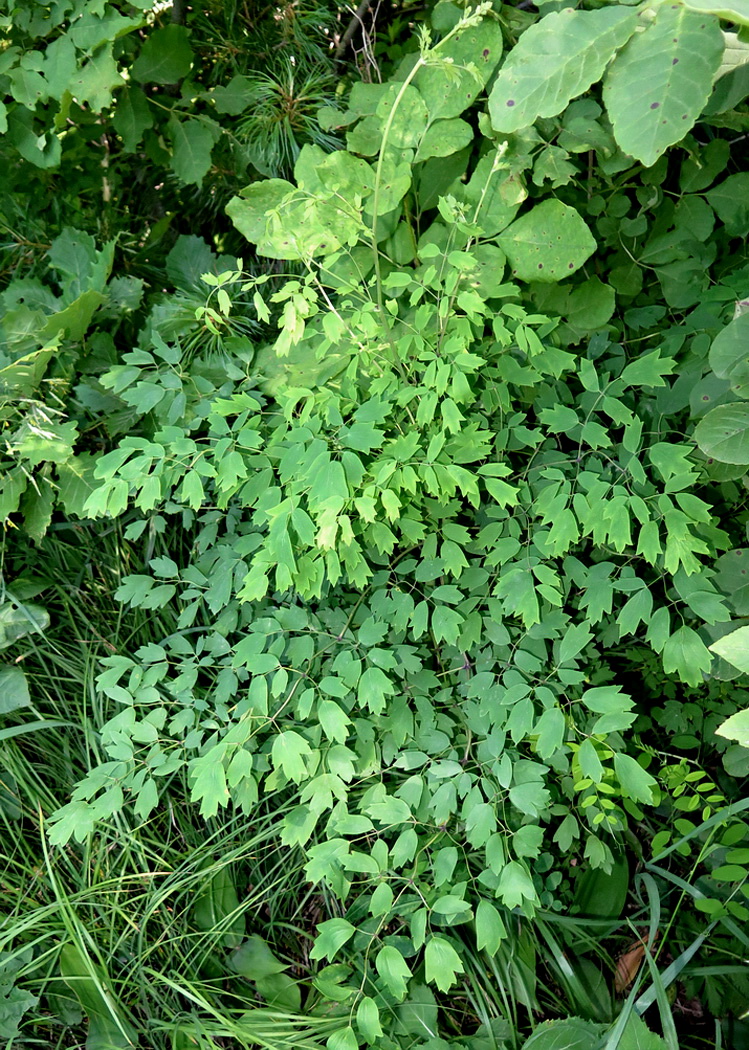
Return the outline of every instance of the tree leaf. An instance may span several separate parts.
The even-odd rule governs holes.
[[[709,15],[702,15],[675,4],[663,4],[657,8],[655,19],[643,32],[635,34],[612,63],[604,82],[603,97],[620,149],[650,167],[668,147],[684,138],[705,106],[724,51],[724,42],[718,19]]]
[[[173,147],[172,158],[172,167],[179,180],[186,185],[193,184],[200,185],[211,164],[211,152],[214,144],[220,133],[219,127],[211,121],[192,119],[182,121],[172,118],[167,126]]]
[[[634,32],[637,22],[636,13],[623,7],[613,6],[595,11],[575,11],[570,8],[549,14],[526,30],[508,56],[490,94],[489,111],[492,125],[497,132],[513,133],[534,123],[537,118],[554,116],[562,111],[570,100],[581,94],[600,78],[612,57]]]
[[[130,69],[131,76],[142,83],[172,84],[178,82],[189,73],[194,53],[189,43],[189,34],[186,27],[175,24],[171,24],[165,27],[151,32],[144,44],[138,57]]]
[[[414,82],[427,105],[430,121],[458,116],[473,103],[482,87],[488,83],[501,57],[503,44],[502,29],[498,20],[484,19],[476,25],[464,27],[436,51],[441,61],[452,60],[452,67],[447,73],[440,63],[418,70]]]
[[[508,258],[513,275],[525,281],[546,282],[557,282],[579,269],[596,249],[596,242],[577,210],[555,199],[543,201],[513,223],[499,235],[499,243]]]
[[[144,131],[152,127],[154,123],[153,111],[146,96],[140,88],[133,84],[129,84],[118,94],[117,105],[112,121],[114,127],[122,139],[125,152],[134,152],[141,140]]]
[[[749,627],[742,627],[723,636],[713,643],[708,649],[713,652],[744,673],[749,673]]]
[[[743,403],[720,405],[709,411],[698,423],[694,432],[694,438],[701,450],[709,457],[723,463],[749,465],[749,403]]]
[[[735,713],[722,723],[715,731],[719,735],[728,739],[737,741],[740,746],[749,749],[749,709],[745,709]],[[749,631],[748,627],[741,630]]]

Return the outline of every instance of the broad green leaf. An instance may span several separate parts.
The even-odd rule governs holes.
[[[20,667],[12,665],[0,666],[0,716],[26,706],[30,703],[30,698],[28,684],[25,674]]]
[[[383,1031],[380,1021],[379,1010],[376,1003],[371,997],[364,996],[357,1007],[356,1020],[360,1035],[371,1045],[376,1045],[383,1035]]]
[[[515,216],[521,203],[526,199],[527,193],[521,180],[510,174],[501,166],[496,166],[494,154],[488,154],[480,159],[467,185],[459,180],[450,188],[453,195],[464,207],[469,221],[478,224],[484,237],[493,236],[501,230],[505,229]]]
[[[749,615],[749,548],[736,548],[722,556],[714,563],[715,572],[714,583],[721,591],[729,596],[735,613],[739,616]]]
[[[578,876],[575,885],[573,908],[575,913],[588,917],[615,919],[620,916],[626,904],[630,885],[630,872],[626,854],[617,852],[610,872],[599,868],[586,867]]]
[[[0,650],[13,645],[27,634],[44,632],[50,625],[50,617],[46,610],[39,606],[27,603],[14,605],[8,602],[0,606]]]
[[[512,274],[524,281],[557,282],[579,269],[596,249],[596,243],[588,227],[575,209],[557,200],[545,200],[515,221],[499,235],[499,243],[509,262]]]
[[[112,119],[113,126],[122,139],[124,152],[134,152],[141,140],[144,131],[152,127],[154,123],[153,111],[145,94],[135,84],[129,84],[118,94],[116,110]]]
[[[741,172],[731,176],[715,187],[706,194],[708,202],[726,227],[726,231],[730,236],[739,237],[745,237],[749,231],[749,173]]]
[[[62,152],[61,140],[55,130],[48,128],[44,130],[34,124],[34,116],[29,110],[19,104],[7,110],[7,133],[9,141],[13,144],[23,158],[36,167],[43,169],[49,169],[59,166]]]
[[[138,1038],[134,1028],[123,1015],[122,1008],[113,992],[108,978],[101,966],[94,962],[74,943],[67,943],[62,948],[60,955],[60,974],[88,1016],[89,1030],[86,1044],[89,1050],[126,1050],[137,1045]]]
[[[189,73],[193,57],[193,52],[189,42],[189,33],[185,27],[175,24],[171,24],[163,28],[155,30],[150,33],[130,71],[132,77],[143,83],[173,84],[179,81]]]
[[[357,698],[359,704],[362,708],[366,707],[374,714],[379,714],[386,708],[387,698],[395,692],[395,688],[386,674],[378,667],[371,667],[366,669],[359,680]]]
[[[412,974],[402,955],[398,949],[390,945],[385,945],[379,952],[375,961],[376,970],[398,1002],[405,998],[407,990],[407,982]]]
[[[295,189],[292,183],[281,179],[269,179],[254,183],[242,190],[239,197],[232,197],[226,207],[227,213],[238,230],[252,243],[257,243],[265,237],[268,221],[268,213],[278,207],[283,199]]]
[[[723,463],[749,465],[749,403],[741,403],[720,405],[708,412],[698,423],[694,432],[694,438],[702,452],[709,457]]]
[[[720,638],[710,646],[710,650],[744,673],[749,673],[749,627],[742,627]]]
[[[725,738],[736,741],[743,747],[749,749],[749,709],[745,709],[735,713],[722,723],[715,731],[719,735]],[[749,632],[749,628],[742,628],[745,630]]]
[[[112,54],[111,44],[92,57],[71,79],[68,89],[78,102],[87,102],[93,112],[98,113],[111,105],[113,90],[125,83]]]
[[[233,77],[227,85],[219,85],[211,91],[209,97],[214,101],[217,113],[223,114],[238,115],[250,104],[252,97],[252,82],[248,77],[238,74]]]
[[[354,1030],[350,1025],[331,1034],[326,1042],[326,1046],[327,1050],[358,1050],[359,1044]]]
[[[245,933],[246,924],[244,914],[241,910],[236,887],[228,865],[225,865],[204,885],[195,902],[193,913],[196,925],[202,930],[209,930],[214,934],[220,926],[220,941],[226,948],[237,948],[241,943]]]
[[[484,18],[477,25],[466,27],[437,49],[439,60],[435,65],[420,69],[416,75],[414,82],[427,105],[430,121],[458,116],[474,102],[480,90],[488,83],[501,57],[503,44],[502,29],[499,21],[492,18]],[[451,66],[447,69],[440,63],[451,59]]]
[[[622,789],[623,794],[636,802],[647,804],[653,804],[653,789],[657,784],[655,778],[650,774],[632,757],[622,753],[616,752],[614,756],[614,768]]]
[[[513,133],[531,125],[540,117],[551,117],[561,112],[571,100],[584,92],[601,77],[606,66],[618,49],[630,38],[637,24],[635,12],[623,7],[613,6],[595,11],[575,11],[571,8],[546,15],[524,32],[508,56],[490,94],[489,111],[494,130],[504,133]]]
[[[427,942],[425,952],[425,962],[426,978],[428,982],[436,985],[441,992],[446,992],[456,983],[457,975],[465,971],[459,955],[451,943],[445,938],[438,936],[433,936]]]
[[[489,955],[493,956],[499,948],[500,944],[508,935],[503,921],[496,907],[487,900],[483,899],[479,902],[476,912],[475,923],[478,949],[487,951]]]
[[[649,1030],[638,1015],[633,1010],[629,1015],[623,1032],[617,1050],[669,1050],[669,1044],[660,1036]]]
[[[725,379],[729,376],[733,368],[738,364],[749,361],[749,312],[738,316],[725,328],[714,339],[709,352],[709,361],[711,367],[718,377]]]
[[[20,1036],[20,1023],[25,1013],[37,1005],[39,999],[27,991],[14,986],[16,975],[31,959],[31,949],[20,953],[0,952],[0,1038],[11,1044]]]
[[[411,83],[404,89],[401,83],[389,83],[377,106],[376,115],[384,126],[390,119],[386,148],[404,149],[417,146],[426,129],[429,117],[426,104],[415,86]],[[395,109],[395,101],[400,94],[400,101]]]
[[[696,12],[710,14],[741,25],[749,25],[749,0],[708,0],[683,0],[684,5],[691,10]]]
[[[643,31],[634,35],[612,63],[604,82],[603,97],[619,148],[648,166],[653,165],[669,146],[682,140],[692,127],[707,102],[724,50],[724,42],[718,19],[710,15],[701,15],[680,5],[667,3],[657,7],[655,20]]]
[[[677,673],[682,681],[694,686],[701,685],[703,681],[703,675],[709,671],[711,662],[710,653],[700,637],[694,630],[684,625],[668,638],[663,651],[663,666],[666,673]]]
[[[542,1022],[522,1046],[521,1050],[591,1050],[599,1045],[606,1026],[577,1018],[565,1018],[567,1019]]]
[[[570,626],[560,641],[558,651],[558,664],[562,665],[568,662],[578,655],[592,639],[593,635],[587,622]]]
[[[298,783],[305,779],[309,776],[305,759],[312,754],[309,744],[301,735],[292,730],[278,733],[273,742],[271,754],[274,767],[282,769],[284,774],[288,779]]]
[[[232,969],[243,976],[254,981],[273,975],[283,973],[288,967],[276,958],[264,939],[255,933],[237,949],[231,956],[229,960]]]
[[[510,861],[502,870],[497,891],[500,898],[505,907],[511,909],[521,906],[526,901],[533,902],[537,901],[536,891],[531,877],[525,865],[517,861]]]
[[[200,185],[211,165],[211,152],[214,144],[220,133],[219,126],[208,120],[190,119],[182,121],[172,118],[167,126],[172,144],[172,167],[180,182],[186,185],[194,184]]]
[[[456,117],[431,123],[419,142],[415,161],[419,162],[436,157],[446,157],[462,149],[471,143],[474,136],[473,129],[464,121]]]
[[[317,925],[318,934],[310,953],[310,958],[314,960],[326,959],[331,960],[342,946],[353,936],[356,930],[352,924],[343,918],[334,918]]]

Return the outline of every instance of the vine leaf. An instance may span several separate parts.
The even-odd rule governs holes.
[[[708,100],[724,51],[724,40],[717,17],[698,13],[676,5],[659,6],[655,19],[644,31],[633,36],[611,64],[604,82],[603,98],[612,122],[615,137],[620,149],[650,167],[671,145],[682,140],[692,127]]]
[[[636,28],[638,16],[632,11],[616,6],[593,11],[576,11],[569,9],[549,14],[527,30],[510,53],[496,81],[489,98],[489,111],[492,125],[497,132],[513,133],[532,124],[537,118],[554,116],[562,111],[572,99],[580,95],[601,77],[607,65],[618,49],[624,45]]]

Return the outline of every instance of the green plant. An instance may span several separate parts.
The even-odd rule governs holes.
[[[731,678],[708,647],[741,616],[742,588],[727,585],[746,513],[736,479],[697,453],[690,430],[716,394],[709,356],[748,272],[732,181],[730,135],[745,122],[743,41],[721,30],[719,16],[743,21],[742,11],[691,2],[550,12],[513,38],[519,24],[484,5],[473,12],[440,2],[420,40],[385,84],[354,84],[345,111],[329,105],[319,114],[320,132],[345,135],[346,149],[300,148],[290,179],[256,181],[229,202],[226,213],[265,264],[254,273],[188,238],[177,242],[166,266],[181,299],[149,300],[137,343],[84,370],[74,409],[108,450],[66,447],[65,457],[86,455],[88,493],[65,507],[66,514],[114,522],[141,563],[125,569],[114,593],[125,618],[155,619],[150,634],[98,661],[96,757],[49,820],[51,845],[87,844],[102,824],[155,821],[187,792],[205,820],[254,819],[263,798],[275,799],[261,851],[295,850],[307,881],[327,902],[304,976],[316,993],[301,1006],[284,963],[251,940],[246,974],[272,1011],[203,1027],[204,1036],[239,1038],[246,1023],[258,1044],[419,1046],[425,1034],[470,1050],[516,1043],[533,1012],[586,1014],[574,1038],[659,1045],[635,1018],[656,1003],[669,1048],[677,1038],[666,989],[699,976],[692,961],[719,922],[722,952],[743,951],[745,808],[739,762],[718,769],[711,728],[698,761],[673,762],[670,704],[707,692],[676,720],[681,735],[725,701],[720,683]],[[621,938],[623,903],[640,891],[652,946],[663,925],[673,962],[649,951],[618,1020],[609,953],[596,946],[593,932]],[[205,923],[226,948],[233,937],[231,887],[217,871],[206,886]],[[532,1034],[529,1047],[569,1038],[570,1021]],[[204,1019],[213,1000],[202,991],[193,996]],[[632,89],[645,62],[647,94]],[[488,112],[471,108],[488,88]],[[445,999],[459,988],[471,1007]],[[648,868],[632,879],[630,858]]]

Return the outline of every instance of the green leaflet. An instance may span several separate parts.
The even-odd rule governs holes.
[[[600,78],[612,57],[634,32],[637,21],[636,13],[626,8],[613,6],[595,11],[576,11],[569,9],[549,14],[528,29],[506,59],[490,95],[489,108],[492,125],[497,132],[512,133],[529,126],[539,117],[551,117],[561,112],[570,100],[580,95]]]
[[[657,9],[654,21],[641,32],[634,35],[613,62],[604,81],[603,98],[620,148],[647,166],[653,165],[669,146],[682,140],[697,119],[707,100],[724,51],[724,40],[716,16],[697,14],[680,5],[664,4]]]

